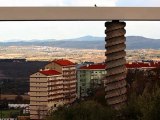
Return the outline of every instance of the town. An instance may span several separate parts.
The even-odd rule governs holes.
[[[0,49],[0,59],[25,59],[28,61],[51,61],[54,59],[59,59],[63,58],[68,59],[76,63],[79,63],[87,61],[93,61],[91,62],[97,63],[104,62],[105,58],[105,54],[104,56],[105,50],[89,49],[85,49],[67,48],[63,48],[44,46],[1,46]],[[129,62],[133,61],[150,60],[159,61],[160,59],[160,50],[156,49],[137,49],[133,50],[126,50],[127,55],[126,56],[126,60]]]
[[[59,59],[55,59],[49,62],[38,63],[39,67],[35,70],[31,72],[29,76],[25,78],[25,80],[29,84],[25,84],[25,87],[27,87],[26,91],[19,94],[15,92],[7,90],[7,86],[4,86],[6,81],[13,80],[3,73],[3,69],[1,75],[6,77],[1,78],[1,94],[2,92],[1,99],[2,103],[1,106],[3,109],[1,113],[1,117],[21,118],[22,117],[26,119],[43,119],[47,117],[50,112],[57,110],[60,106],[64,106],[68,105],[71,106],[79,101],[83,101],[85,100],[92,99],[96,96],[98,91],[104,92],[104,88],[102,87],[108,84],[104,82],[106,74],[106,70],[107,66],[103,61],[98,63],[91,61],[89,61],[78,63],[73,62],[68,59],[63,58]],[[128,86],[128,91],[134,91],[138,94],[142,94],[143,92],[148,90],[148,86],[153,85],[152,81],[158,81],[160,77],[160,62],[151,60],[141,60],[134,61],[132,60],[126,64],[127,71],[127,75],[126,82],[127,80],[126,86]],[[25,64],[29,62],[24,59],[1,59],[0,64],[8,63],[12,64],[16,64],[16,66],[20,66],[17,64]],[[18,81],[24,81],[24,77],[19,74],[15,79],[21,79]],[[106,96],[111,98],[115,95],[112,92],[111,96]],[[5,111],[13,111],[7,115]],[[114,91],[115,86],[112,86],[111,91]],[[31,65],[30,69],[33,69],[34,66]],[[141,75],[141,84],[140,81],[139,75]],[[126,91],[121,90],[122,94]],[[21,68],[22,73],[24,68]],[[138,54],[136,52],[132,52],[135,54]],[[33,60],[35,66],[36,64]],[[96,97],[99,98],[100,96]]]

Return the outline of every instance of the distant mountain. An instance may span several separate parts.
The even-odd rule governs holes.
[[[38,39],[24,40],[16,39],[12,39],[10,40],[6,40],[2,43],[16,42],[39,42],[48,41],[46,42],[51,41],[55,41],[57,39],[44,39],[46,40],[42,39]]]
[[[56,39],[40,40],[35,40],[25,41],[7,42],[2,42],[1,41],[0,46],[28,46],[32,45],[43,46],[48,46],[64,48],[69,48],[86,49],[105,49],[105,42],[104,37],[99,37],[87,36],[83,36],[83,37],[71,39],[55,40]],[[139,36],[128,36],[126,42],[127,49],[150,49],[148,48],[155,49],[160,49],[160,39],[155,39],[147,38]]]
[[[103,37],[90,36],[88,35],[89,36],[84,36],[77,38],[67,39],[62,40],[64,41],[96,41],[103,40]]]
[[[160,39],[155,39],[147,38],[139,36],[128,36],[127,39],[126,43],[127,47],[127,49],[148,49],[146,48],[150,49],[148,48],[155,49],[160,49]]]

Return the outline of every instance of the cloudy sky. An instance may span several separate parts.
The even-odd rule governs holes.
[[[54,22],[44,22],[40,22],[36,21],[38,22],[0,22],[0,41],[4,41],[13,39],[13,40],[17,39],[21,40],[42,39],[55,39],[74,38],[79,37],[87,35],[98,36],[105,36],[104,32],[105,28],[104,25],[104,21],[98,22]],[[139,6],[156,7],[160,7],[160,0],[0,0],[0,6],[94,6],[94,4],[97,4],[97,6],[115,6],[113,7],[120,6]],[[137,22],[133,21],[135,22],[127,22],[126,31],[127,29],[127,36],[132,35],[144,36],[145,37],[160,39],[160,35],[159,31],[160,27],[160,22]]]

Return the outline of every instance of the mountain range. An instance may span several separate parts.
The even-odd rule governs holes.
[[[57,40],[55,39],[37,40],[38,39],[27,41],[22,41],[24,40],[17,41],[13,41],[11,40],[7,42],[0,42],[0,46],[28,46],[32,45],[39,46],[48,46],[64,48],[69,48],[86,49],[105,49],[105,38],[103,37],[85,36],[82,37],[70,39]],[[126,39],[126,49],[159,49],[160,47],[160,39],[144,38],[146,37],[136,36],[127,36]]]

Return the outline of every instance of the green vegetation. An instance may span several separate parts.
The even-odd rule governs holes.
[[[141,95],[137,97],[138,96],[132,95],[130,98],[128,102],[128,105],[123,109],[122,109],[121,113],[124,118],[126,118],[123,120],[160,120],[160,113],[159,115],[160,111],[160,88],[155,88],[152,93],[144,93]]]
[[[126,106],[120,111],[115,111],[107,106],[108,105],[102,105],[102,104],[95,101],[83,101],[79,103],[77,103],[69,107],[61,107],[56,111],[51,113],[51,116],[46,119],[49,120],[160,120],[160,88],[158,87],[159,88],[155,88],[152,93],[143,93],[143,94],[138,96],[135,94],[133,94],[130,96]]]
[[[85,100],[75,104],[68,107],[60,107],[58,110],[51,112],[50,117],[46,118],[48,120],[160,120],[160,73],[160,69],[153,69],[155,70],[143,71],[139,71],[139,70],[132,72],[128,72],[128,74],[131,74],[127,76],[128,84],[128,92],[129,90],[128,100],[125,107],[120,110],[121,111],[116,111],[112,109],[105,103],[104,95],[104,88],[99,89],[93,96],[88,99]]]
[[[76,104],[71,107],[60,107],[57,111],[53,112],[49,118],[46,119],[49,120],[115,120],[115,112],[111,109],[109,107],[105,107],[98,103],[94,101],[86,101],[88,102],[84,102],[77,104]],[[106,119],[107,118],[109,119]]]
[[[1,111],[2,113],[2,118],[15,118],[19,115],[21,114],[21,110],[17,110],[11,109],[13,110],[4,110],[0,111],[0,117],[1,115]]]
[[[144,71],[137,70],[128,72],[128,76],[127,79],[129,84],[128,93],[129,94],[128,99],[127,106],[120,111],[123,120],[160,120],[160,80],[160,69],[158,68],[156,69]]]

